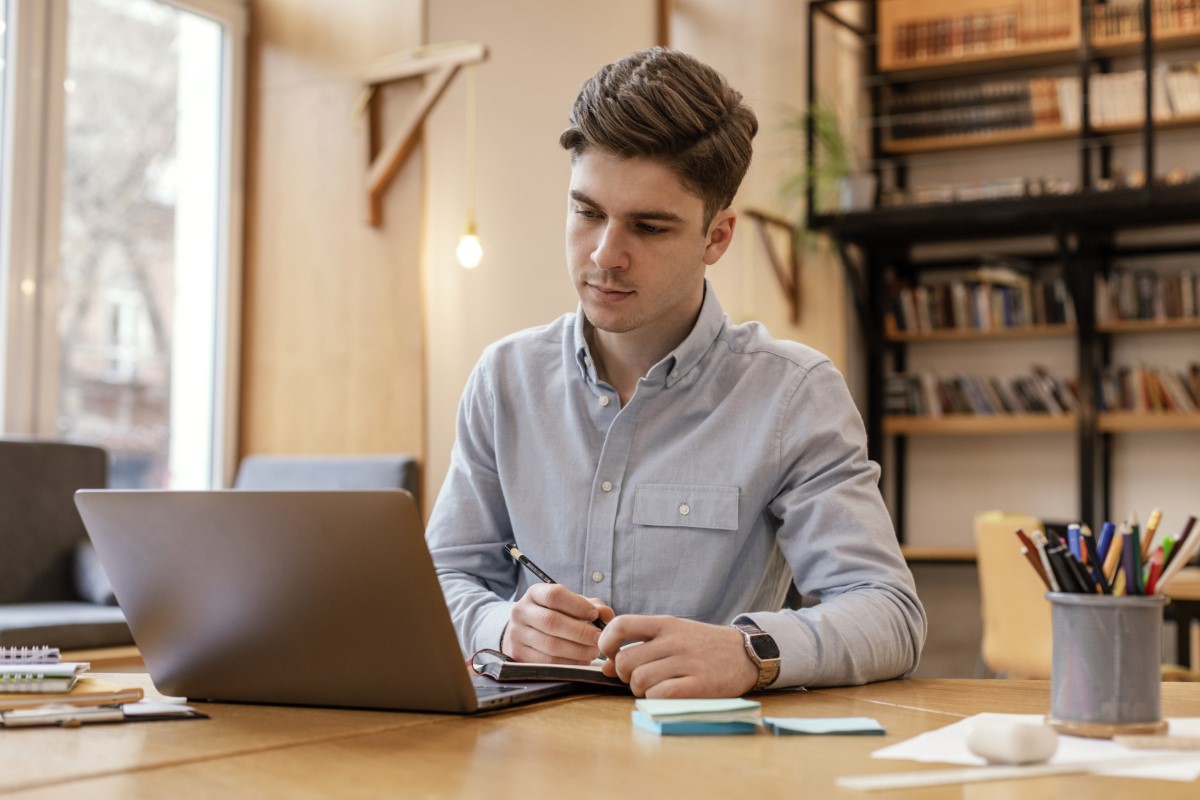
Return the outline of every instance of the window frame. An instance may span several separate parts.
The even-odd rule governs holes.
[[[4,71],[4,130],[0,130],[0,291],[0,430],[11,434],[57,437],[57,342],[55,281],[42,281],[46,265],[57,263],[60,232],[65,133],[65,93],[61,89],[66,72],[68,0],[8,0],[7,67]],[[213,20],[222,27],[220,163],[218,182],[217,303],[211,486],[229,486],[237,468],[239,412],[246,80],[249,20],[246,0],[154,0],[159,3]]]

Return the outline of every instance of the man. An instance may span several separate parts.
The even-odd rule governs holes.
[[[860,683],[906,675],[916,667],[927,623],[877,487],[878,467],[866,459],[864,429],[842,378],[826,357],[797,343],[774,341],[759,324],[730,325],[704,275],[729,247],[737,216],[729,206],[749,164],[757,119],[721,75],[686,54],[654,48],[606,66],[582,87],[559,143],[573,154],[566,231],[568,271],[580,298],[579,312],[499,341],[486,350],[463,392],[450,470],[430,521],[427,538],[464,651],[495,647],[521,661],[586,662],[605,654],[605,671],[627,681],[636,695],[654,697],[735,696],[757,688]],[[559,583],[542,583],[508,559],[502,545],[511,541]],[[780,609],[792,581],[804,599],[800,609]]]

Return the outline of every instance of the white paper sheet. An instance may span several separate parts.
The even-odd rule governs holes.
[[[1045,722],[1042,714],[1009,714],[983,713],[964,719],[947,726],[877,750],[871,754],[876,758],[967,765],[984,765],[985,761],[968,750],[966,741],[972,726],[977,720],[1000,720],[1038,724]],[[1060,735],[1058,750],[1048,763],[1057,764],[1102,761],[1140,756],[1160,755],[1168,751],[1135,749],[1106,740]],[[1196,752],[1195,758],[1167,765],[1160,764],[1144,767],[1126,767],[1103,774],[1181,781],[1192,781],[1200,777],[1200,752]],[[1200,735],[1200,718],[1169,718],[1169,735],[1195,737]]]

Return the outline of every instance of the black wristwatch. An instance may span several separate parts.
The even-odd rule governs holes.
[[[758,679],[752,690],[761,690],[771,685],[779,676],[781,660],[779,648],[774,639],[753,622],[741,622],[731,625],[742,633],[747,654],[758,668]]]

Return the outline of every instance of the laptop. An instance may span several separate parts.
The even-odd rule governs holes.
[[[413,497],[404,490],[366,491],[167,491],[81,490],[75,494],[78,509],[157,690],[195,700],[463,713],[494,709],[566,692],[570,683],[502,684],[472,673],[466,666],[423,534]]]

